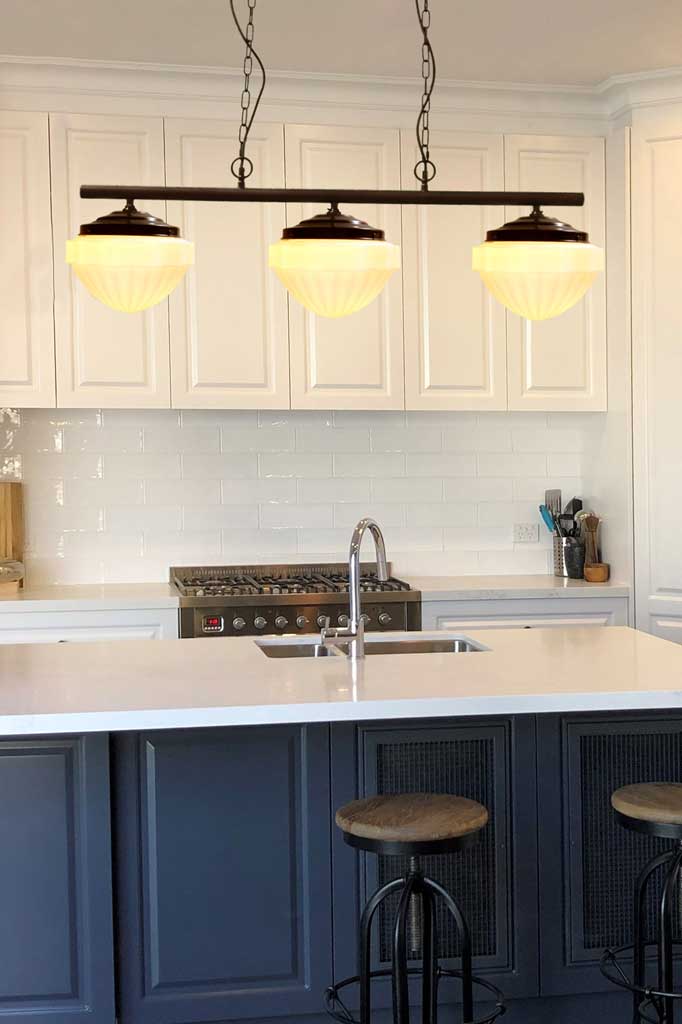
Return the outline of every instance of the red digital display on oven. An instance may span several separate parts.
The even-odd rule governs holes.
[[[224,623],[223,616],[204,616],[202,620],[202,632],[209,633],[222,632]]]

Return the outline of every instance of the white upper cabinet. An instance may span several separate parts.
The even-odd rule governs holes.
[[[55,391],[52,258],[48,133],[47,114],[28,112],[0,112],[0,406],[51,407],[55,402]]]
[[[682,305],[680,301],[679,247],[682,218],[682,109],[679,105],[663,111],[645,109],[637,113],[632,130],[632,337],[634,401],[635,558],[637,586],[636,627],[682,643],[682,532],[680,528],[680,506],[682,502],[682,457],[680,453],[680,436],[682,429],[682,403],[679,392],[682,379]]]
[[[573,308],[557,318],[539,322],[528,321],[508,313],[508,405],[513,410],[585,411],[606,410],[607,404],[605,278],[602,272],[584,298]],[[588,231],[591,242],[603,247],[605,234],[605,167],[603,139],[522,135],[505,137],[505,185],[509,190],[583,191],[587,202],[583,208],[546,208],[546,213]],[[531,211],[508,209],[505,218],[510,219]]]
[[[484,241],[486,231],[501,222],[501,210],[489,207],[405,206],[403,210],[403,264],[406,408],[411,409],[456,410],[499,410],[507,408],[506,379],[506,329],[504,308],[493,299],[471,267],[471,247]],[[501,190],[504,186],[503,136],[482,133],[432,132],[430,152],[437,169],[433,189],[464,190]],[[413,131],[402,136],[402,178],[404,188],[419,188],[412,171],[420,157]]]
[[[170,298],[171,378],[172,405],[181,408],[289,408],[289,367],[287,301],[286,292],[268,266],[268,245],[280,238],[285,216],[284,204],[168,203],[168,221],[180,226],[181,234],[196,245],[196,264]],[[167,184],[181,186],[236,186],[229,168],[238,151],[237,126],[235,122],[167,119],[165,139]],[[255,124],[249,137],[248,154],[255,167],[247,187],[284,187],[284,152],[283,125]]]
[[[80,184],[164,184],[163,122],[160,118],[124,116],[58,114],[50,117],[55,267],[55,314],[57,377],[57,402],[60,407],[169,407],[170,401],[167,300],[143,313],[125,314],[111,310],[89,295],[65,261],[65,241],[78,233],[79,225],[123,205],[110,200],[81,200],[78,195]],[[165,217],[164,203],[144,202],[138,206],[158,216]]]
[[[291,375],[291,404],[294,409],[403,409],[404,404],[403,341],[401,273],[396,271],[378,298],[364,309],[345,318],[325,319],[308,312],[291,297],[289,301]],[[399,131],[390,129],[355,127],[327,127],[287,125],[285,129],[286,179],[288,187],[329,187],[391,189],[400,188]],[[341,209],[385,230],[386,240],[398,244],[401,240],[401,219],[399,206],[362,205],[350,209],[348,204],[341,204]],[[287,207],[287,224],[292,225],[323,210],[323,206],[292,206]]]

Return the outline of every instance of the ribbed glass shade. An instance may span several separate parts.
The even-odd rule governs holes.
[[[307,309],[321,316],[335,318],[346,316],[364,308],[379,294],[390,277],[400,266],[400,247],[384,241],[353,239],[299,238],[282,240],[270,246],[269,265],[293,297]]]
[[[604,253],[601,248],[589,243],[563,241],[549,242],[492,241],[483,243],[473,248],[472,266],[480,275],[487,288],[505,307],[523,317],[532,320],[543,320],[558,316],[576,304],[585,294],[597,275],[604,267]]]
[[[115,310],[125,312],[139,312],[152,306],[165,299],[181,280],[194,261],[194,244],[177,237],[127,235],[123,234],[98,235],[80,235],[66,243],[66,259],[87,289],[94,297]]]

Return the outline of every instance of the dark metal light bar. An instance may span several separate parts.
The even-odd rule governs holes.
[[[312,202],[319,203],[415,205],[470,206],[550,206],[579,207],[585,205],[584,193],[561,192],[499,191],[441,191],[291,188],[277,189],[253,188],[218,188],[196,187],[83,185],[80,189],[80,198],[122,200],[164,200],[218,202],[298,203]]]

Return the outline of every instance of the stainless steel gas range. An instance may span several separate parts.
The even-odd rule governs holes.
[[[349,606],[348,592],[349,584],[348,566],[344,562],[320,565],[289,565],[205,567],[172,567],[169,580],[180,596],[180,637],[301,634],[319,632],[329,618],[331,626],[347,626]],[[376,564],[362,563],[360,584],[362,609],[366,631],[417,630],[421,629],[421,594],[406,583],[391,576],[387,581],[377,579]]]

